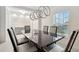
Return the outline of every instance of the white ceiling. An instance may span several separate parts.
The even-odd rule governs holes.
[[[11,6],[15,8],[22,9],[32,11],[37,10],[39,6]]]

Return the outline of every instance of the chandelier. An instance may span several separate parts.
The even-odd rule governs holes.
[[[45,18],[50,15],[50,8],[47,6],[40,6],[37,10],[33,11],[30,15],[30,19],[32,20],[36,20],[41,18]]]

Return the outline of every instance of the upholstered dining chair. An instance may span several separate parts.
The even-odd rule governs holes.
[[[43,32],[44,34],[48,34],[48,26],[43,26]]]
[[[26,43],[29,41],[27,37],[26,37],[22,34],[17,35],[15,30],[14,27],[11,27],[13,33],[17,43],[19,45]]]
[[[30,45],[29,42],[23,44],[19,44],[17,43],[17,39],[14,34],[13,30],[10,28],[11,29],[7,29],[9,36],[11,40],[14,51],[15,52],[33,52],[37,51],[37,49],[34,45]]]
[[[79,31],[73,31],[73,33],[72,33],[69,41],[65,49],[56,44],[51,44],[51,45],[44,48],[44,51],[49,52],[71,52],[71,50],[77,37],[79,32]]]
[[[52,37],[53,36],[57,37],[57,26],[50,26],[49,31],[49,33]]]
[[[31,25],[28,25],[24,26],[25,33],[30,33],[30,29],[31,31],[30,26]]]

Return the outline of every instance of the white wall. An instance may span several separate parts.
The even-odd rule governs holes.
[[[6,7],[2,6],[0,6],[0,52],[4,52],[2,51],[7,52],[5,51],[9,52],[7,51],[12,51],[10,46],[11,44],[9,41],[9,39],[6,39],[6,31],[7,33],[6,26]]]
[[[4,6],[0,6],[0,43],[3,43],[5,40],[5,21],[6,23],[5,16],[5,7]]]

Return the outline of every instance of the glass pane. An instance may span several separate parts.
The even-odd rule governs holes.
[[[63,12],[60,12],[59,14],[59,18],[63,18]]]
[[[55,16],[57,18],[59,18],[59,13],[56,13]]]
[[[64,18],[70,17],[69,16],[69,12],[68,11],[64,11],[63,14],[64,14]]]
[[[64,19],[64,23],[68,23],[69,21],[69,17],[65,18]]]
[[[60,23],[58,18],[56,18],[56,24],[59,25]]]
[[[62,18],[59,19],[59,24],[62,25],[64,24],[64,19]]]
[[[69,16],[69,12],[67,11],[63,11],[55,14],[55,19],[54,19],[57,26],[58,26],[58,31],[57,29],[58,33],[64,34],[68,33],[68,28]]]

